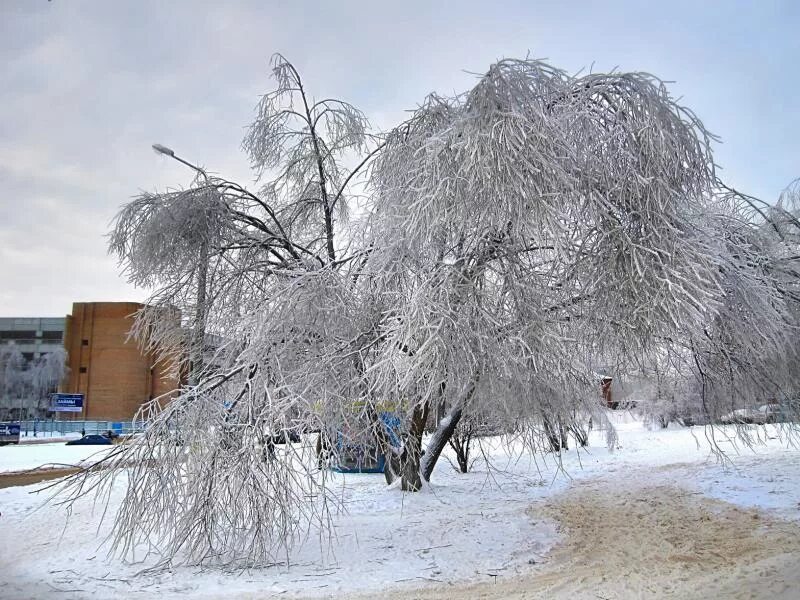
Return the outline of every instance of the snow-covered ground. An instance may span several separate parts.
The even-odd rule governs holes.
[[[34,444],[60,441],[65,442],[74,439],[80,438],[81,434],[77,432],[62,433],[57,431],[37,432],[35,436],[32,430],[22,431],[20,437],[20,444]]]
[[[81,437],[79,432],[73,432],[64,433],[57,431],[37,431],[35,435],[32,429],[21,430],[21,440],[32,439],[63,438],[73,439]]]
[[[20,471],[32,469],[74,466],[85,466],[105,456],[113,446],[67,446],[64,441],[49,443],[9,445],[0,447],[0,473]]]
[[[136,574],[154,562],[154,557],[137,556],[133,565],[108,556],[103,540],[108,532],[110,515],[102,522],[103,507],[88,500],[76,505],[69,520],[63,507],[41,504],[42,498],[31,493],[40,486],[0,489],[0,526],[3,532],[0,548],[0,596],[12,598],[50,597],[81,598],[115,594],[177,598],[350,596],[357,593],[369,595],[439,583],[454,584],[497,580],[529,573],[548,560],[548,551],[564,537],[555,520],[530,511],[532,506],[543,506],[572,486],[577,491],[600,480],[608,490],[627,485],[676,486],[695,494],[762,509],[781,518],[800,521],[800,451],[779,440],[774,428],[760,428],[766,443],[756,449],[730,453],[733,464],[720,464],[710,450],[702,428],[650,431],[634,420],[620,415],[618,448],[606,450],[604,431],[593,432],[589,449],[564,453],[561,472],[552,457],[536,457],[508,451],[496,443],[483,443],[488,462],[479,459],[472,474],[457,474],[444,459],[438,464],[432,483],[424,492],[407,494],[387,488],[381,475],[335,475],[335,484],[341,488],[347,512],[335,518],[333,540],[323,543],[314,535],[295,551],[287,565],[230,573],[213,568],[181,567],[154,574]],[[36,461],[70,462],[63,457],[40,453],[36,457],[16,459],[15,464],[29,466]],[[7,448],[0,448],[0,471],[8,466]],[[111,508],[118,506],[123,490],[112,491]],[[39,452],[42,446],[14,448],[22,452]],[[72,460],[88,459],[76,453]]]

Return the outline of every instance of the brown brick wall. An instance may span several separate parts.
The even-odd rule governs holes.
[[[102,420],[130,420],[142,404],[152,398],[175,389],[179,385],[176,379],[164,378],[164,369],[154,364],[152,357],[141,353],[135,341],[126,339],[133,323],[132,316],[143,305],[129,302],[108,303],[74,303],[71,315],[67,317],[64,344],[68,354],[69,375],[62,391],[69,393],[84,393],[84,410],[82,414],[72,413],[76,419]]]

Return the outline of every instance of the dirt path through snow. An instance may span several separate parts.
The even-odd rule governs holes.
[[[531,507],[527,512],[532,519],[551,518],[559,523],[564,535],[564,541],[526,575],[497,576],[496,582],[464,586],[440,587],[381,594],[384,600],[419,599],[581,598],[602,599],[659,598],[765,598],[772,600],[800,598],[800,525],[767,516],[755,510],[744,509],[669,485],[656,485],[628,480],[596,480],[577,483],[566,493]]]

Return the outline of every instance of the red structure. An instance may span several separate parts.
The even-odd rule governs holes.
[[[156,361],[154,356],[141,352],[135,341],[128,338],[128,334],[133,324],[133,314],[144,305],[131,302],[100,302],[96,303],[73,303],[72,315],[67,315],[64,345],[68,353],[69,373],[62,387],[63,392],[84,394],[83,413],[73,415],[73,419],[130,420],[143,403],[176,389],[180,385],[178,379],[171,375],[167,366]]]
[[[601,378],[601,392],[603,400],[607,408],[616,409],[619,404],[613,400],[612,389],[611,387],[613,379],[611,377],[605,376]]]

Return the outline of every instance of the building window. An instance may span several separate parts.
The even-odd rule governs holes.
[[[85,373],[87,372],[87,368],[85,367],[80,367],[79,370],[80,373]]]
[[[82,343],[81,341],[82,346],[88,346],[89,344],[89,343],[88,339],[82,339]]]
[[[36,335],[36,330],[4,330],[0,332],[0,338],[7,339],[26,340],[35,339]]]

